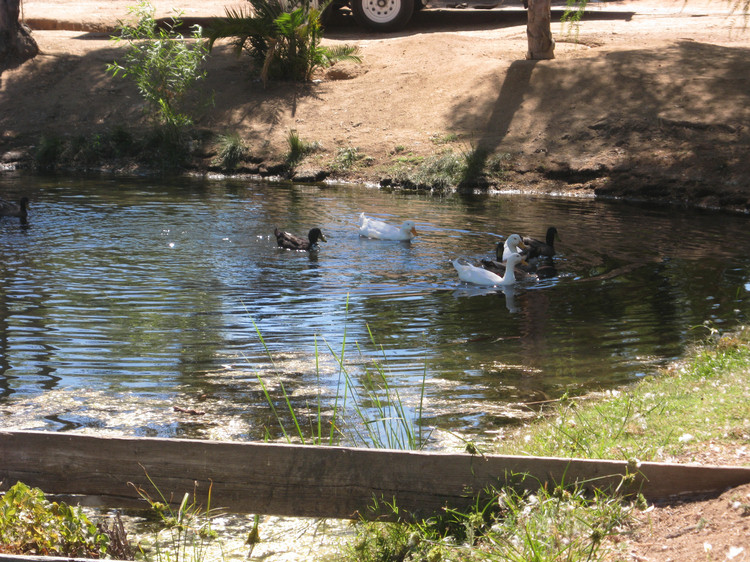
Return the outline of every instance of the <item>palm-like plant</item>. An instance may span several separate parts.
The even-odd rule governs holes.
[[[310,81],[316,68],[325,68],[340,60],[362,61],[357,54],[357,47],[345,45],[333,47],[319,45],[322,38],[321,14],[326,5],[318,7],[308,0],[249,0],[250,9],[227,9],[225,18],[219,19],[206,33],[210,49],[219,38],[231,38],[237,55],[247,51],[259,69],[264,85],[270,79],[289,79],[297,81]]]

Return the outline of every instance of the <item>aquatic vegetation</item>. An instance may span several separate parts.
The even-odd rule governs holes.
[[[543,488],[532,493],[524,489],[523,476],[518,475],[518,486],[486,491],[482,498],[477,498],[471,509],[464,511],[449,509],[443,514],[427,520],[410,523],[360,523],[358,535],[346,548],[344,560],[370,561],[393,560],[454,560],[473,561],[498,560],[524,562],[530,560],[543,561],[588,561],[603,560],[615,548],[606,540],[627,530],[631,515],[642,503],[596,492],[588,495],[582,487],[561,485]]]
[[[750,365],[750,328],[743,328],[736,332],[722,336],[712,332],[712,339],[667,372],[628,387],[627,391],[610,392],[579,403],[566,397],[546,419],[531,424],[496,447],[493,453],[640,459],[657,460],[664,454],[686,453],[693,443],[709,440],[713,443],[745,443],[750,429],[747,418],[748,372]],[[360,523],[358,537],[346,547],[346,560],[368,561],[413,559],[428,560],[580,561],[611,560],[618,547],[617,535],[628,534],[633,514],[648,506],[643,496],[623,497],[616,491],[604,492],[561,483],[528,491],[523,487],[524,475],[517,475],[518,481],[512,486],[497,490],[489,490],[467,511],[448,510],[441,516],[411,523]],[[717,397],[709,402],[705,397]]]
[[[159,523],[155,529],[153,537],[148,544],[140,543],[139,547],[145,559],[157,562],[201,562],[207,559],[212,552],[221,555],[221,544],[215,542],[219,535],[212,527],[212,521],[220,512],[211,509],[211,489],[208,490],[207,506],[198,505],[195,494],[185,493],[178,507],[173,506],[147,474],[146,476],[153,487],[158,498],[154,499],[145,489],[137,488],[139,495],[149,504],[152,515],[155,515]]]
[[[387,369],[387,358],[383,349],[383,362],[375,361],[362,365],[363,372],[356,377],[346,362],[347,346],[345,329],[340,353],[325,343],[338,368],[338,385],[331,405],[324,406],[322,396],[318,394],[317,403],[306,409],[306,414],[297,411],[281,379],[276,380],[282,399],[286,416],[276,406],[277,401],[272,397],[266,377],[258,375],[258,379],[265,397],[286,441],[325,445],[348,445],[358,447],[418,450],[424,448],[429,437],[422,427],[426,373],[426,368],[423,376],[418,405],[411,409],[397,389],[391,386]],[[315,364],[316,376],[320,381],[320,358],[317,336],[315,342]],[[258,336],[272,364],[274,360],[257,325],[253,322]],[[371,343],[378,347],[374,337],[368,326]],[[293,429],[287,429],[284,419],[289,419]],[[362,358],[359,344],[354,343]]]

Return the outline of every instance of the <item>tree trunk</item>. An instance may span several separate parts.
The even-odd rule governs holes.
[[[553,59],[555,43],[552,37],[551,28],[551,0],[528,0],[528,17],[527,26],[528,48],[526,58],[534,60],[549,59]]]
[[[19,22],[19,12],[20,0],[0,0],[0,71],[16,67],[38,54],[38,47],[31,35],[29,30]]]

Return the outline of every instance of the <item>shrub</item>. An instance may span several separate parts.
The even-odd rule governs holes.
[[[179,128],[191,125],[193,120],[185,111],[187,97],[197,81],[203,79],[207,73],[201,67],[208,53],[207,45],[203,40],[201,26],[192,26],[191,41],[176,31],[183,24],[178,17],[173,17],[167,28],[160,28],[154,18],[154,8],[145,0],[129,11],[138,17],[135,27],[120,22],[118,26],[119,35],[114,38],[115,42],[126,41],[128,45],[123,63],[114,62],[106,66],[111,75],[131,78],[146,101],[156,122],[163,125]]]
[[[346,60],[361,62],[356,47],[346,45],[331,47],[320,46],[322,35],[321,14],[325,6],[315,7],[312,2],[304,0],[248,0],[252,6],[247,10],[240,9],[227,9],[225,18],[220,19],[207,30],[208,44],[211,49],[216,40],[223,38],[231,38],[237,55],[246,50],[254,62],[265,85],[269,79],[283,79],[303,82],[310,81],[316,68],[327,68],[336,61]]]
[[[34,162],[36,168],[42,170],[50,170],[55,168],[62,152],[64,147],[63,141],[60,137],[53,135],[42,135],[35,151]]]
[[[42,490],[18,482],[7,491],[0,499],[0,552],[49,556],[59,556],[99,558],[106,554],[109,542],[108,536],[100,531],[79,508],[70,507],[63,502],[58,503],[47,501]]]

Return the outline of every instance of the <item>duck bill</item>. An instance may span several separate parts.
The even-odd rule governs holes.
[[[410,231],[413,236],[417,236],[418,234],[415,227],[412,227]]]
[[[517,247],[522,248],[520,249],[526,250],[527,248],[527,247],[522,241],[518,243]]]
[[[325,235],[321,233],[319,237],[319,240],[323,242],[327,242],[327,239]]]

